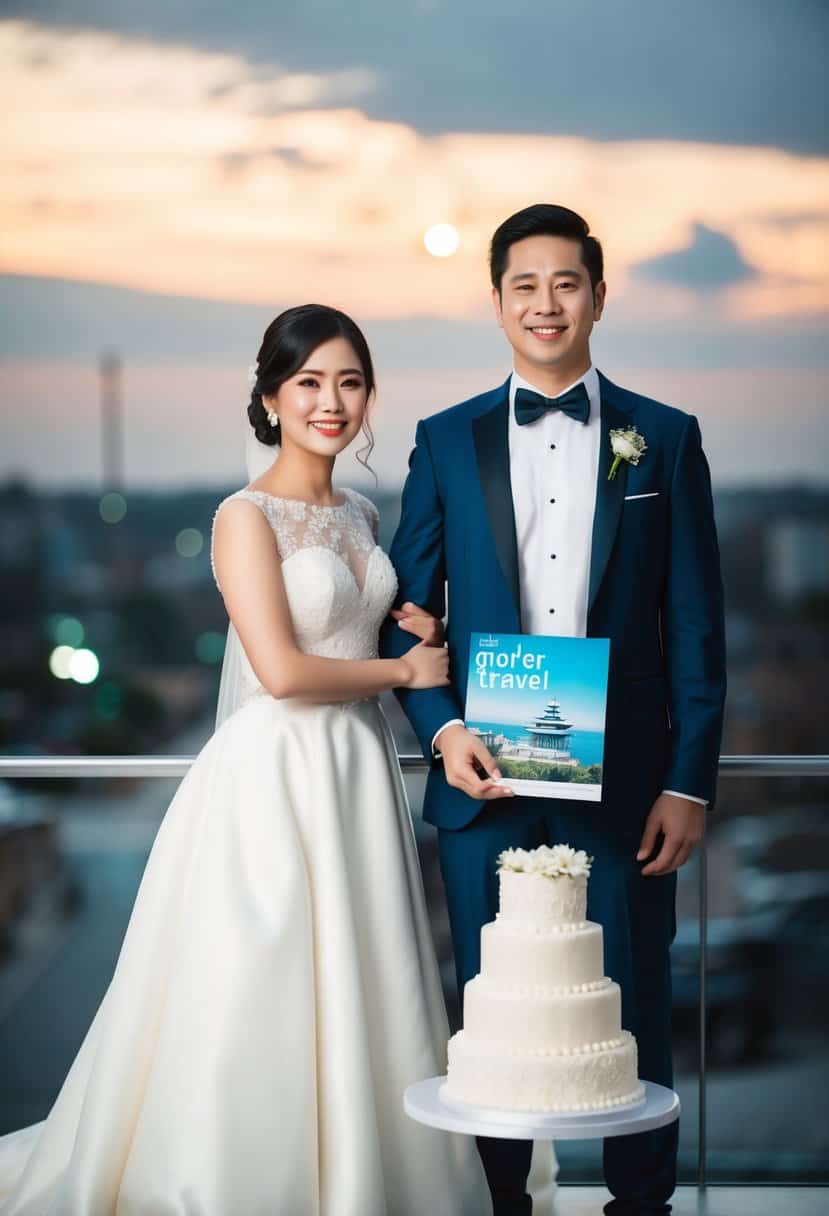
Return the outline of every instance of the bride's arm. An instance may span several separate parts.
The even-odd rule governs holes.
[[[297,647],[275,538],[262,513],[253,503],[240,499],[223,506],[215,520],[213,538],[213,560],[226,608],[261,686],[275,698],[299,697],[327,702],[344,701],[370,696],[395,687],[431,687],[448,683],[448,661],[445,650],[420,645],[397,659],[340,660],[308,655]]]

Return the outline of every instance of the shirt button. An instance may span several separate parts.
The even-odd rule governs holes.
[[[553,443],[549,445],[551,450],[555,450],[557,444]]]
[[[551,559],[554,559],[558,556],[554,553],[550,555]]]
[[[553,504],[557,501],[556,500],[555,498],[550,498],[550,503]]]
[[[555,612],[555,610],[554,608],[550,608],[549,611],[551,614]]]

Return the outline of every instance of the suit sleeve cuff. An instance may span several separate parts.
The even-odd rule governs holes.
[[[708,801],[699,797],[677,791],[665,789],[661,793],[677,796],[697,803],[705,807],[708,805]]]
[[[438,737],[443,730],[450,725],[457,724],[464,725],[463,719],[453,718],[444,723],[435,733],[432,739],[431,745],[432,757],[439,758],[441,754],[435,745]]]

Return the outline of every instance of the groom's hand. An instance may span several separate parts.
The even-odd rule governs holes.
[[[661,849],[641,870],[643,876],[659,876],[668,874],[682,866],[691,854],[702,834],[704,807],[695,801],[671,794],[662,793],[656,800],[648,816],[636,859],[642,861],[650,858],[656,847],[660,833],[662,837]]]
[[[500,778],[501,774],[494,759],[478,737],[459,724],[453,724],[444,728],[435,740],[435,747],[443,756],[445,774],[448,783],[476,799],[483,800],[514,796],[513,791],[507,787],[495,784],[494,778]]]
[[[397,621],[400,628],[417,636],[428,646],[442,646],[444,642],[444,626],[442,621],[428,613],[425,609],[411,602],[405,602],[401,608],[392,610],[390,615]]]

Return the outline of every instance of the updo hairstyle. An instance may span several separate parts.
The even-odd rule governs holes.
[[[270,426],[262,396],[275,396],[282,384],[298,372],[310,356],[321,345],[340,336],[349,342],[357,354],[364,375],[368,400],[375,389],[373,364],[366,339],[357,324],[344,312],[325,305],[309,304],[288,309],[275,318],[266,330],[257,356],[256,375],[247,412],[258,441],[266,445],[277,445],[281,443],[280,425]],[[363,422],[363,429],[368,441],[367,447],[357,453],[357,458],[368,468],[367,458],[375,444],[366,413]]]

